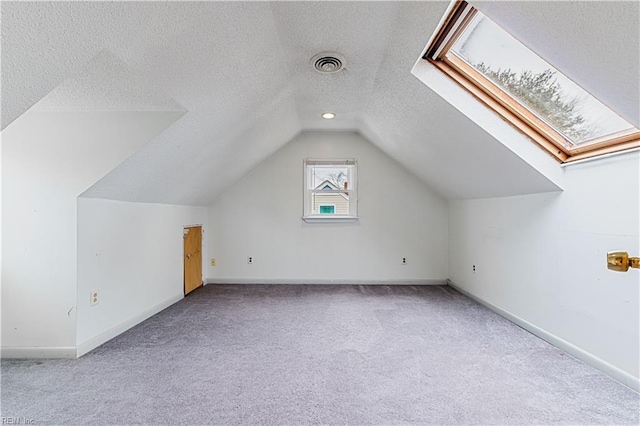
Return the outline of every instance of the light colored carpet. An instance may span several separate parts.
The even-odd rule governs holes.
[[[1,416],[34,419],[35,424],[350,424],[639,424],[640,395],[532,335],[447,286],[255,286],[211,285],[204,288],[78,360],[2,360]]]

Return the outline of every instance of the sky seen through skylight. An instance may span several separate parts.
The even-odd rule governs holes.
[[[478,12],[454,45],[451,50],[521,102],[526,107],[577,145],[588,143],[593,139],[634,128],[618,115],[580,87],[485,16]],[[550,70],[554,73],[548,84],[556,83],[560,86],[558,105],[575,106],[570,113],[578,122],[584,118],[584,122],[573,126],[573,132],[564,132],[551,117],[546,116],[544,111],[553,110],[553,105],[545,104],[545,108],[538,108],[528,103],[495,77],[498,70],[503,71],[509,70],[519,76],[528,71],[534,75]],[[491,75],[487,74],[486,69],[493,71]]]

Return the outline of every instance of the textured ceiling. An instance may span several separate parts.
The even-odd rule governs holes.
[[[184,109],[188,113],[90,189],[85,195],[132,201],[208,205],[228,187],[304,129],[356,129],[447,198],[462,198],[510,195],[554,189],[548,180],[411,75],[412,67],[449,4],[445,2],[2,2],[2,128],[36,104],[38,110],[111,110],[125,103],[130,110],[142,102],[144,109]],[[638,2],[480,2],[482,10],[636,125],[640,125],[638,76],[639,10]],[[315,53],[327,50],[338,51],[346,57],[346,70],[334,75],[321,75],[311,70],[309,60]],[[324,110],[336,111],[338,118],[327,122],[319,117]]]
[[[68,78],[32,107],[29,111],[52,112],[79,111],[181,111],[186,112],[183,107],[152,84],[143,76],[137,74],[128,68],[126,64],[111,52],[107,50],[103,50],[75,75]]]

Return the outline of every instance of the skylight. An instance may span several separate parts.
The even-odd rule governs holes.
[[[562,161],[567,161],[640,146],[640,131],[603,104],[476,9],[461,1],[454,10],[428,50],[425,57],[452,77],[482,101]]]

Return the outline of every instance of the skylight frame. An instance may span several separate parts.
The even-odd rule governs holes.
[[[583,145],[569,147],[573,142],[541,118],[521,102],[502,89],[452,50],[453,47],[479,12],[464,0],[458,0],[433,39],[423,58],[438,68],[486,105],[548,152],[560,162],[565,163],[596,156],[640,147],[640,130],[635,128],[596,138]]]

